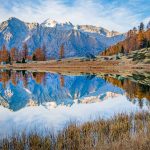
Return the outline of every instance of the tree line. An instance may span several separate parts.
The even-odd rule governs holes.
[[[5,45],[3,45],[1,50],[0,51],[0,62],[7,63],[17,62],[18,63],[26,63],[28,61],[44,61],[48,60],[47,56],[47,52],[46,47],[44,44],[42,48],[36,48],[34,52],[31,54],[29,54],[29,50],[27,45],[25,42],[22,47],[22,50],[19,51],[18,49],[14,47],[10,49],[10,51],[7,49]],[[59,53],[59,57],[60,59],[64,58],[64,46],[63,43],[60,47]]]
[[[131,30],[128,31],[126,37],[126,39],[125,40],[120,42],[115,45],[111,46],[100,54],[103,56],[108,56],[120,53],[125,54],[127,54],[132,51],[144,48],[146,48],[150,47],[150,22],[149,22],[146,28],[146,30],[143,23],[140,23],[139,27],[138,28],[138,29],[135,27]]]

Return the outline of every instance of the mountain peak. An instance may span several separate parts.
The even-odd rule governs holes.
[[[7,20],[19,20],[19,19],[15,17],[11,17]]]
[[[24,22],[19,19],[14,17],[10,17],[7,21],[8,22],[14,22],[19,23],[17,22],[22,23]]]
[[[57,21],[49,19],[45,20],[42,24],[43,26],[50,27],[57,27],[55,26],[59,23]]]
[[[44,21],[41,25],[45,27],[49,27],[54,28],[54,27],[58,28],[71,29],[73,28],[73,24],[70,22],[69,21],[63,22],[60,23],[55,20],[49,19],[48,19]]]
[[[0,24],[0,32],[9,27],[12,28],[16,29],[16,31],[17,33],[17,29],[20,27],[21,28],[25,26],[23,21],[20,20],[14,17],[10,17],[9,19],[5,21]]]

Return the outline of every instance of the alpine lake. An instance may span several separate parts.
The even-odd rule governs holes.
[[[37,128],[39,132],[45,132],[42,130],[48,129],[54,132],[60,131],[65,127],[67,123],[74,121],[82,124],[82,123],[95,120],[99,118],[103,118],[105,119],[110,118],[117,114],[124,113],[134,113],[140,111],[149,110],[150,104],[150,72],[138,73],[134,73],[129,75],[107,74],[100,73],[98,74],[80,74],[76,75],[72,74],[52,73],[48,72],[36,72],[24,70],[1,70],[0,73],[0,137],[2,137],[11,134],[15,131],[19,131],[20,132],[25,130],[28,132]]]

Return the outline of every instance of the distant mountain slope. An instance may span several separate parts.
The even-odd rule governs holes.
[[[79,25],[75,26],[71,23],[69,22],[63,23],[59,23],[53,20],[48,19],[41,24],[35,23],[26,23],[16,18],[11,18],[6,21],[2,22],[0,25],[0,50],[4,44],[5,44],[8,49],[12,49],[10,48],[15,47],[20,50],[22,49],[22,45],[25,41],[26,42],[28,46],[30,54],[38,47],[42,47],[44,45],[46,46],[47,54],[49,57],[53,57],[57,58],[59,53],[59,49],[62,44],[64,44],[65,50],[65,57],[84,56],[89,53],[95,55],[102,51],[111,45],[116,44],[116,43],[125,39],[125,35],[114,31],[110,32],[107,30],[103,28],[89,25]]]

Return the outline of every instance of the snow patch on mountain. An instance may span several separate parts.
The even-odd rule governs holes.
[[[120,33],[115,31],[108,31],[108,30],[101,27],[98,27],[90,25],[78,25],[76,28],[81,31],[83,32],[92,33],[96,33],[100,35],[106,36],[107,37],[111,37],[115,36],[120,35]]]
[[[60,29],[67,30],[73,29],[73,27],[72,23],[68,21],[69,22],[58,23],[57,21],[49,19],[48,19],[41,24],[43,27],[48,27]]]

